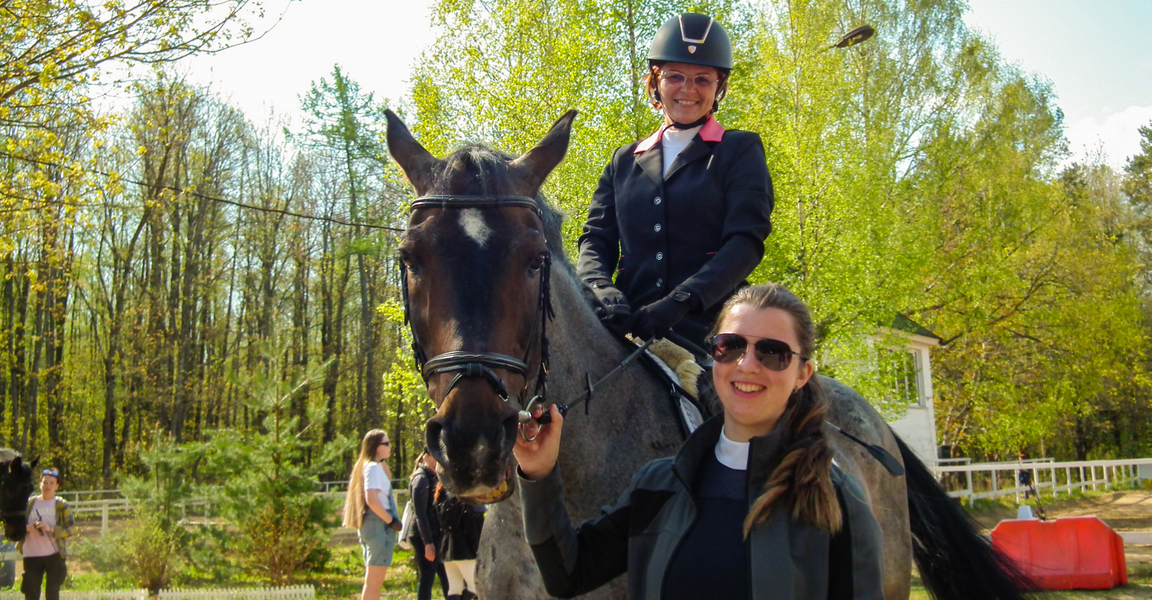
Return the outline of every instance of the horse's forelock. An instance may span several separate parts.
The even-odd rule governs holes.
[[[435,177],[434,185],[438,193],[476,195],[506,195],[513,189],[512,171],[508,165],[515,157],[480,144],[471,144],[453,153],[444,160],[445,168]],[[563,213],[549,204],[541,193],[535,197],[542,210],[545,234],[554,264],[572,270],[563,247],[562,236]]]

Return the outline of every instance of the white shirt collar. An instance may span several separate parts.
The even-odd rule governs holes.
[[[718,461],[723,465],[729,468],[742,471],[747,470],[747,466],[750,442],[736,442],[727,437],[723,429],[721,435],[715,447],[715,455]]]

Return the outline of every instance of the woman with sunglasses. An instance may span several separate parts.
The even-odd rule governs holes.
[[[66,555],[66,538],[70,536],[75,523],[67,502],[56,495],[60,482],[60,472],[56,469],[44,469],[40,484],[42,494],[29,500],[27,512],[27,533],[25,538],[16,545],[24,560],[24,574],[21,588],[26,600],[39,600],[42,583],[47,600],[59,600],[61,586],[67,576]]]
[[[684,13],[667,21],[655,34],[649,53],[645,87],[651,105],[663,114],[663,124],[646,139],[617,148],[601,176],[579,242],[578,273],[591,290],[595,311],[611,328],[647,339],[662,336],[670,329],[701,347],[722,304],[762,260],[765,240],[771,231],[772,185],[760,136],[755,133],[725,129],[713,116],[726,94],[733,62],[731,43],[723,27],[708,16]]]
[[[401,523],[391,485],[391,472],[386,462],[391,454],[391,444],[385,431],[372,429],[363,438],[359,456],[350,474],[343,519],[343,526],[357,529],[366,567],[366,572],[361,596],[361,600],[379,600],[383,583],[393,559],[393,553]]]
[[[558,461],[563,417],[551,406],[552,424],[544,426],[535,442],[516,441],[525,529],[549,594],[564,598],[586,593],[627,572],[629,598],[663,600],[703,598],[796,600],[883,599],[881,535],[861,485],[837,467],[823,425],[828,406],[810,359],[814,345],[813,325],[807,309],[797,297],[779,285],[744,287],[725,303],[708,344],[715,363],[712,375],[723,411],[689,436],[675,457],[654,461],[639,470],[615,507],[573,529],[563,504]]]

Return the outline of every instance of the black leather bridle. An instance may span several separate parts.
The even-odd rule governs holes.
[[[482,377],[505,402],[509,401],[510,394],[505,383],[492,369],[504,369],[524,377],[524,386],[518,397],[525,395],[528,387],[528,361],[532,348],[530,342],[522,359],[500,353],[459,350],[447,352],[428,359],[411,324],[407,276],[407,267],[403,260],[399,260],[405,324],[409,326],[412,336],[412,348],[416,364],[426,384],[435,375],[455,373],[441,396],[441,403],[461,380],[468,377]],[[519,207],[531,209],[541,221],[541,231],[543,231],[543,211],[537,200],[525,196],[451,195],[420,196],[410,204],[409,211],[421,208],[435,208],[446,209]],[[550,296],[550,277],[551,255],[546,252],[541,270],[540,288],[532,336],[539,330],[540,358],[532,402],[537,402],[546,396],[546,382],[549,365],[549,344],[546,331],[547,322],[555,318]]]

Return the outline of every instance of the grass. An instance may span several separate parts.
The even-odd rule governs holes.
[[[1144,563],[1134,564],[1130,563],[1128,571],[1129,584],[1109,590],[1077,590],[1038,592],[1034,597],[1038,600],[1152,600],[1152,563]],[[910,600],[932,600],[926,589],[925,589],[919,576],[914,572],[912,576],[912,584]]]
[[[304,574],[292,584],[313,585],[318,600],[344,600],[359,599],[364,575],[363,560],[359,546],[341,545],[332,548],[332,554],[324,567]],[[416,568],[412,553],[396,547],[393,563],[382,590],[382,598],[386,600],[414,600],[416,596]],[[234,573],[222,580],[219,575],[188,569],[181,572],[178,580],[172,586],[181,588],[244,587],[264,587],[268,585],[267,581],[255,574]],[[113,575],[97,572],[81,564],[77,565],[70,561],[68,577],[64,585],[65,590],[103,590],[137,588],[132,582],[120,579]],[[17,589],[20,584],[17,576]]]

